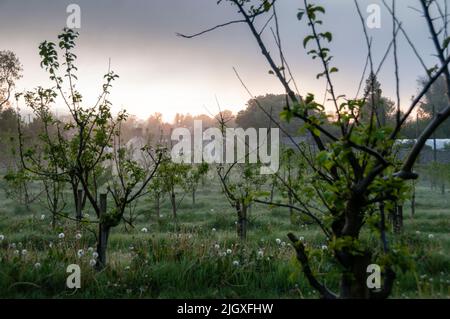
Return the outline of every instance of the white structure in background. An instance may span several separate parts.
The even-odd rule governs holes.
[[[446,148],[450,148],[450,139],[436,139],[436,150],[442,150]],[[397,141],[396,142],[400,144],[411,144],[411,145],[416,142],[416,139],[397,139]],[[428,139],[425,144],[433,149],[434,149],[434,139]]]

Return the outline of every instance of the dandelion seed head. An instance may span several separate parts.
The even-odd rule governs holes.
[[[257,253],[257,257],[259,258],[263,258],[264,254],[263,250],[259,250]]]

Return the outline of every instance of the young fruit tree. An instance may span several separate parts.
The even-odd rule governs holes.
[[[111,111],[111,104],[108,98],[112,83],[118,76],[111,71],[105,75],[101,93],[94,106],[86,106],[82,96],[75,88],[77,81],[75,61],[77,57],[73,52],[78,33],[66,28],[58,37],[58,44],[46,41],[40,44],[41,66],[48,72],[50,80],[54,83],[54,87],[47,89],[39,88],[25,95],[25,102],[45,125],[38,146],[24,147],[24,137],[19,127],[20,156],[25,169],[35,175],[56,182],[63,180],[72,185],[75,180],[79,184],[97,218],[97,221],[88,221],[99,225],[97,237],[98,269],[102,269],[106,264],[106,252],[110,230],[122,222],[131,223],[124,217],[127,207],[147,192],[149,184],[161,162],[162,154],[161,150],[143,146],[139,151],[142,156],[128,153],[121,140],[121,124],[126,121],[127,115],[125,111],[121,111],[114,117]],[[70,115],[70,120],[63,121],[53,116],[50,110],[58,100],[63,102]],[[112,207],[107,207],[107,193],[112,195],[113,203]],[[36,148],[41,150],[42,160],[37,157]],[[57,131],[51,135],[46,128],[51,127]],[[57,48],[63,52],[61,62]],[[36,163],[44,163],[46,166],[36,166]],[[59,74],[62,65],[63,75]],[[110,174],[109,178],[105,178],[105,174]],[[73,189],[74,193],[79,193],[77,189]]]
[[[260,174],[261,163],[250,163],[249,158],[255,155],[259,148],[255,148],[256,140],[256,136],[251,137],[251,132],[248,137],[249,141],[253,140],[253,143],[247,143],[246,131],[241,135],[231,136],[233,144],[235,139],[246,147],[244,150],[238,151],[239,146],[235,145],[233,150],[235,154],[234,159],[232,163],[227,163],[221,162],[219,158],[216,165],[216,171],[224,194],[236,214],[236,228],[238,237],[241,241],[245,241],[247,237],[248,223],[248,214],[252,203],[255,197],[261,193],[261,188],[266,181],[267,177]],[[229,141],[230,139],[226,132],[228,119],[224,113],[220,112],[216,119],[219,125],[221,134],[224,139]]]
[[[8,105],[15,85],[15,81],[21,78],[22,66],[18,58],[13,52],[9,51],[0,51],[0,111],[2,111],[3,107]]]
[[[207,163],[203,162],[203,163],[192,165],[187,172],[184,180],[183,187],[186,192],[191,192],[192,196],[192,205],[196,205],[196,193],[200,182],[203,177],[208,173],[209,167]]]
[[[382,1],[390,15],[392,23],[392,39],[384,56],[392,55],[394,61],[392,69],[396,84],[395,119],[391,125],[379,118],[379,102],[376,98],[375,85],[369,85],[369,90],[353,99],[339,94],[335,88],[334,75],[339,71],[334,62],[329,43],[333,41],[333,34],[325,27],[326,9],[307,0],[303,0],[303,6],[298,12],[297,17],[308,32],[302,43],[307,52],[322,70],[316,76],[327,84],[326,100],[334,113],[330,115],[323,104],[312,94],[300,94],[284,52],[280,29],[280,20],[277,14],[277,1],[222,0],[237,9],[240,18],[211,28],[197,34],[182,36],[191,38],[222,27],[237,23],[246,25],[270,67],[270,71],[280,83],[289,99],[282,114],[286,120],[301,119],[314,141],[314,152],[304,152],[299,145],[299,152],[306,162],[310,171],[309,184],[302,184],[297,187],[315,188],[308,201],[317,203],[312,208],[306,203],[297,203],[305,213],[311,215],[322,231],[332,258],[339,267],[334,269],[340,276],[340,284],[332,288],[339,290],[334,292],[322,282],[313,271],[310,262],[313,249],[307,246],[292,233],[287,234],[295,249],[297,258],[310,285],[324,298],[386,298],[390,295],[399,269],[405,256],[402,249],[390,249],[385,215],[390,213],[406,197],[407,181],[419,178],[413,169],[419,154],[427,140],[450,115],[450,77],[448,48],[450,39],[446,38],[449,18],[440,9],[446,1],[428,0],[418,0],[423,17],[424,27],[428,28],[435,50],[436,66],[428,67],[411,42],[396,14],[397,1]],[[442,74],[445,78],[446,90],[446,103],[439,105],[439,110],[419,135],[408,155],[404,159],[395,158],[394,145],[402,129],[418,106],[430,87]],[[428,81],[405,109],[400,109],[399,70],[400,63],[398,42],[400,35],[406,38],[413,52],[423,66]],[[367,27],[359,2],[355,0],[355,11],[361,22],[361,27],[367,49],[366,57],[369,74],[377,74],[386,58],[377,65],[374,60],[372,39],[368,35]],[[374,287],[367,284],[368,271],[374,264],[381,266],[381,284]],[[269,51],[268,37],[262,36],[271,29],[276,50],[275,54]],[[337,130],[330,130],[325,124],[329,119]],[[369,118],[361,119],[361,114],[368,114]]]

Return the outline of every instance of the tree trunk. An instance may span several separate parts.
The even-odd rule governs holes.
[[[416,195],[415,184],[413,181],[413,189],[411,201],[411,217],[413,218],[415,214],[416,202]]]
[[[342,275],[340,285],[340,292],[339,297],[343,299],[366,299],[370,298],[370,291],[367,285],[367,267],[371,262],[371,256],[368,252],[361,256],[343,252],[343,258],[346,262],[348,264]]]
[[[274,194],[275,187],[275,183],[272,183],[271,187],[270,196],[270,202],[273,202]]]
[[[53,213],[52,216],[52,229],[53,231],[56,227],[56,214]]]
[[[441,187],[441,194],[444,195],[445,195],[445,184],[446,183],[442,182]]]
[[[78,190],[77,193],[76,211],[77,229],[81,228],[80,227],[80,223],[82,219],[82,211],[83,207],[82,203],[83,197],[83,192],[82,190]]]
[[[196,191],[194,187],[192,190],[192,203],[194,206],[196,202],[195,201],[196,197],[195,199]]]
[[[157,222],[159,223],[160,219],[160,194],[157,194],[155,197],[155,209]]]
[[[292,207],[290,207],[289,206],[289,211],[290,221],[292,225],[297,224],[297,222],[296,218],[295,213]],[[291,206],[293,205],[293,198],[291,191],[288,191],[288,204]]]
[[[396,233],[401,233],[403,226],[403,205],[396,205],[394,213],[393,226],[395,234]]]
[[[102,217],[106,213],[107,209],[107,194],[100,194],[100,199],[99,230],[97,246],[98,260],[97,259],[96,270],[102,270],[106,265],[106,254],[109,236],[110,229],[109,225],[105,224]]]
[[[245,204],[238,201],[236,204],[236,209],[238,217],[237,231],[238,235],[238,236],[242,241],[246,240],[247,234],[247,207]]]
[[[177,211],[176,196],[173,188],[172,187],[171,194],[171,203],[172,207],[173,217],[176,221],[177,218]]]
[[[98,258],[96,266],[97,266],[97,270],[101,270],[106,266],[106,262],[107,262],[106,256],[108,241],[109,237],[110,227],[100,223],[99,226],[99,239],[97,244],[97,248]]]

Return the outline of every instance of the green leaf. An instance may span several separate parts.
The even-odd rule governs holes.
[[[291,111],[287,109],[283,110],[280,114],[280,118],[288,122],[292,119],[293,115]]]
[[[329,72],[330,73],[334,73],[339,71],[338,68],[334,67],[332,67]]]
[[[320,34],[322,37],[327,39],[329,43],[330,42],[332,41],[332,34],[329,32],[325,32]]]
[[[311,130],[311,131],[315,136],[320,137],[321,133],[320,130],[315,127],[314,126]]]
[[[448,37],[444,40],[443,45],[443,49],[445,49],[449,46],[450,42],[450,37]]]
[[[311,40],[315,38],[314,37],[313,35],[309,35],[304,38],[303,43],[304,48],[306,48],[307,43]]]
[[[303,17],[305,12],[303,11],[305,10],[299,10],[299,12],[297,14],[297,18],[300,22],[301,21]]]

